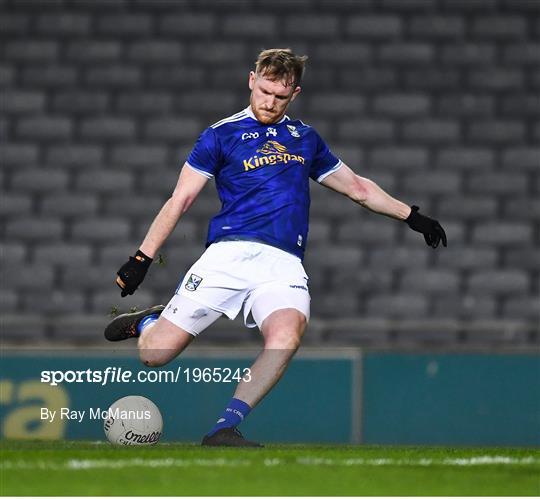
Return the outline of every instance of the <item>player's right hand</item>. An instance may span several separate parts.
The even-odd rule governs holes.
[[[130,256],[128,261],[117,272],[116,284],[121,288],[121,296],[124,297],[133,294],[144,279],[149,267],[153,260],[138,249],[134,257]]]

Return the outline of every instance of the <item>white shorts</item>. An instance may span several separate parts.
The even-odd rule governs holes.
[[[191,334],[197,335],[223,314],[233,320],[243,308],[244,322],[247,327],[260,327],[265,318],[276,310],[287,308],[298,309],[309,321],[310,311],[310,297],[307,284],[308,277],[299,258],[282,250],[262,243],[251,241],[222,241],[211,245],[194,265],[188,271],[178,287],[175,294],[161,315]],[[250,313],[254,321],[249,320]]]

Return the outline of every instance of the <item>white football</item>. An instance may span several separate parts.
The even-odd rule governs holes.
[[[153,445],[157,443],[161,437],[163,426],[162,416],[157,406],[150,400],[141,396],[130,395],[119,399],[110,406],[104,419],[104,431],[107,438],[112,444],[123,445]]]

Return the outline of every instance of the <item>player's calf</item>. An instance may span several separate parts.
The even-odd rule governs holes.
[[[149,367],[158,367],[166,364],[178,356],[191,342],[195,337],[168,320],[164,317],[160,317],[152,326],[144,329],[141,334],[138,341],[139,355],[142,362]]]

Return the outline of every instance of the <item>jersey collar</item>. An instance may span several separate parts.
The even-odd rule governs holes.
[[[251,118],[258,122],[258,121],[253,112],[250,105],[248,105],[244,110],[250,118]],[[286,115],[285,115],[276,123],[273,124],[278,124],[288,120],[290,120],[290,118]]]

